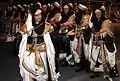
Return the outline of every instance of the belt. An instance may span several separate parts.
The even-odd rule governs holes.
[[[35,43],[36,44],[40,44],[44,42],[43,36],[39,36],[35,37],[28,36],[27,43],[30,44]]]
[[[44,42],[43,43],[37,44],[27,44],[26,49],[28,51],[33,52],[37,51],[42,52],[46,50],[46,46]]]
[[[94,35],[93,37],[93,41],[99,41],[103,39],[103,37],[99,35]]]

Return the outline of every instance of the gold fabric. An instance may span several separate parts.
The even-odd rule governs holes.
[[[46,48],[45,43],[40,43],[42,44],[27,44],[26,50],[30,52],[34,52],[37,51],[42,52],[46,50]]]
[[[46,33],[51,31],[54,30],[53,26],[49,23],[46,22],[45,25],[45,29],[43,33]]]
[[[34,52],[35,54],[35,61],[36,65],[40,67],[44,67],[44,64],[40,54],[40,52],[42,52],[46,51],[46,46],[44,42],[40,44],[33,44],[35,45],[31,44],[27,44],[26,50],[30,52]]]
[[[111,32],[111,28],[112,22],[111,21],[107,19],[108,20],[104,20],[101,27],[103,29],[100,30],[100,34],[106,32]]]
[[[89,23],[89,20],[90,16],[88,15],[84,15],[81,20],[81,27],[88,27]]]

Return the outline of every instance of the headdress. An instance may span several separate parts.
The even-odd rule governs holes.
[[[73,8],[73,4],[71,3],[67,4],[72,8]]]
[[[68,5],[64,5],[63,9],[64,8],[67,8],[68,10],[69,6]]]
[[[84,5],[80,4],[79,3],[78,8],[82,10],[86,10],[88,8]]]
[[[59,3],[58,2],[54,2],[53,5],[60,9],[61,7]]]
[[[96,9],[95,12],[95,13],[100,12],[102,11],[100,9]]]

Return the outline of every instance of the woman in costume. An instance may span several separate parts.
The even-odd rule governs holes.
[[[49,33],[52,29],[52,26],[49,24],[47,23],[46,25],[45,19],[44,21],[41,14],[42,12],[38,5],[33,5],[33,7],[31,9],[31,14],[29,11],[28,16],[28,17],[25,24],[21,27],[21,29],[20,33],[22,34],[22,38],[19,49],[19,55],[20,63],[19,65],[20,69],[20,73],[23,78],[23,81],[57,81],[57,78],[55,70],[56,69],[54,63],[55,65],[55,54],[54,49]]]

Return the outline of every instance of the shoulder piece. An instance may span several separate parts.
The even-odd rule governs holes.
[[[45,23],[45,28],[44,33],[52,31],[54,29],[52,25],[50,23],[46,22]]]
[[[81,26],[84,27],[88,26],[89,24],[89,20],[90,16],[88,15],[83,15],[81,21]]]
[[[108,19],[106,20],[104,20],[101,26],[102,30],[101,28],[100,33],[108,33],[112,34],[112,31],[110,29],[112,25],[112,22]]]
[[[21,32],[27,32],[27,25],[25,24],[24,23],[20,29]]]
[[[57,22],[55,21],[59,21],[61,14],[62,13],[57,13],[54,15],[55,16],[51,18],[50,21],[52,23]]]
[[[105,20],[104,20],[102,24],[102,28],[107,27],[105,28],[110,28],[112,23],[109,19]]]

